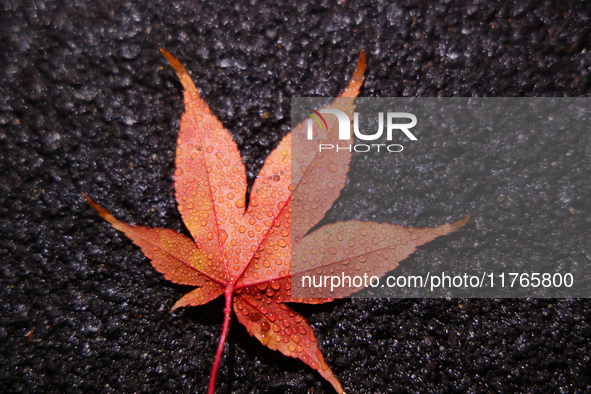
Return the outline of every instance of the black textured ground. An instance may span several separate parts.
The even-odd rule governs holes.
[[[102,221],[79,194],[83,190],[124,221],[185,231],[173,197],[173,164],[177,130],[182,107],[180,84],[156,46],[169,50],[187,66],[210,106],[232,133],[241,150],[250,178],[255,176],[265,156],[290,128],[289,99],[293,96],[335,96],[345,85],[361,48],[369,60],[362,96],[588,96],[591,89],[591,6],[585,2],[445,2],[403,1],[394,6],[379,1],[297,2],[298,6],[259,1],[217,1],[208,6],[191,1],[102,2],[98,1],[5,1],[0,4],[0,251],[1,255],[0,392],[204,392],[222,321],[221,301],[168,314],[171,305],[188,289],[168,283],[154,270],[136,247]],[[467,392],[582,393],[591,391],[591,303],[587,300],[555,300],[380,299],[340,301],[321,306],[297,307],[312,324],[329,365],[350,393],[430,393]],[[358,195],[359,204],[339,202],[329,218],[376,218],[412,226],[430,226],[475,214],[464,230],[423,247],[404,264],[426,264],[459,260],[514,259],[575,262],[590,258],[590,135],[490,135],[484,130],[475,136],[430,136],[391,172],[384,190],[370,193],[392,196],[390,210]],[[303,363],[266,349],[234,321],[219,376],[219,393],[333,393],[331,386]],[[490,144],[490,154],[471,159],[470,144]],[[350,180],[349,191],[363,190],[362,180]]]

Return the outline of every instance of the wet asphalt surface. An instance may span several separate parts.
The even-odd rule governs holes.
[[[0,297],[0,392],[162,392],[204,392],[221,327],[223,303],[219,299],[205,306],[167,313],[175,301],[190,289],[164,281],[133,244],[108,226],[87,204],[80,193],[84,191],[120,219],[130,223],[171,228],[187,233],[176,208],[173,185],[174,153],[182,105],[181,86],[157,47],[166,48],[187,67],[208,104],[235,138],[252,182],[268,153],[290,129],[290,98],[296,96],[336,96],[345,87],[361,49],[367,54],[367,73],[361,95],[371,97],[439,96],[542,97],[588,97],[591,90],[591,5],[583,2],[441,2],[404,1],[393,4],[373,1],[272,3],[268,2],[217,2],[207,5],[190,2],[34,2],[4,1],[0,7]],[[464,229],[424,246],[397,269],[402,273],[414,266],[453,266],[455,261],[503,261],[566,267],[590,261],[591,142],[589,133],[463,131],[427,134],[401,155],[356,165],[375,168],[376,180],[351,174],[344,192],[324,220],[328,222],[356,218],[425,228],[474,214]],[[327,362],[349,393],[434,393],[463,392],[583,393],[591,391],[591,303],[585,299],[393,299],[343,300],[319,306],[293,306],[312,324]],[[306,365],[263,347],[234,320],[218,379],[218,393],[333,393],[332,387]]]

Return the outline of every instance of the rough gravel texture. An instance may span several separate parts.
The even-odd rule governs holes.
[[[336,96],[344,87],[361,49],[367,54],[368,66],[362,96],[588,96],[591,91],[591,5],[587,2],[426,2],[332,1],[312,2],[215,1],[208,5],[191,1],[3,1],[0,5],[0,359],[0,392],[85,392],[204,393],[221,325],[222,301],[169,314],[170,307],[188,289],[165,282],[131,242],[108,226],[88,205],[79,192],[85,191],[122,221],[185,231],[175,203],[173,190],[174,150],[182,106],[180,84],[156,46],[172,52],[190,71],[208,104],[237,141],[252,181],[264,159],[290,127],[290,96]],[[378,299],[340,301],[325,305],[295,308],[306,316],[314,328],[328,364],[350,393],[430,393],[465,392],[582,393],[591,391],[591,303],[587,300],[552,299]],[[441,262],[496,259],[554,260],[563,264],[591,259],[590,177],[591,147],[589,135],[491,135],[484,130],[476,135],[432,135],[408,155],[390,162],[389,181],[369,194],[363,179],[354,179],[326,220],[360,218],[429,227],[474,213],[473,219],[463,230],[425,246],[403,264],[437,264]],[[264,348],[234,320],[217,384],[219,393],[333,393],[331,386],[305,364]],[[474,159],[469,153],[471,144],[489,144],[490,154]],[[390,196],[390,207],[384,207],[383,196]]]

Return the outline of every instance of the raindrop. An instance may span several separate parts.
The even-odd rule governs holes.
[[[221,244],[224,245],[228,237],[228,235],[226,231],[222,229],[219,230]]]

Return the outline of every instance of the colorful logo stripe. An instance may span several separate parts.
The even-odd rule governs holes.
[[[319,120],[318,117],[321,119],[324,124],[326,130],[328,130],[328,127],[326,122],[322,115],[317,111],[307,107],[304,107],[304,109],[305,109],[312,112],[305,113],[308,115],[312,117],[318,124],[321,129],[322,127],[322,125]]]

